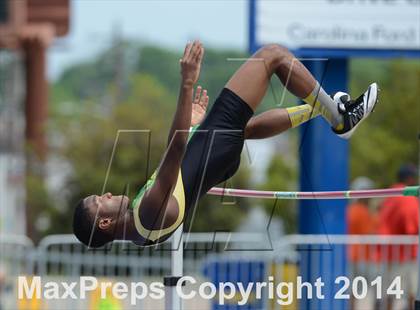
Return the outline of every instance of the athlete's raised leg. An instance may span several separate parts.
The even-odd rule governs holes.
[[[334,131],[344,138],[349,138],[357,126],[373,109],[377,99],[377,88],[376,84],[372,84],[367,91],[354,101],[345,93],[339,93],[332,98],[324,91],[320,85],[302,63],[298,60],[284,47],[275,44],[265,46],[258,51],[244,64],[237,71],[228,82],[226,86],[249,104],[251,108],[255,111],[264,96],[268,86],[271,75],[276,74],[289,91],[306,102],[309,106],[300,109],[297,114],[299,118],[304,114],[304,121],[312,116],[321,113],[326,120],[330,123]],[[291,127],[293,124],[293,116],[289,115]],[[296,110],[290,112],[296,113]]]
[[[315,87],[317,82],[306,68],[285,48],[279,45],[266,45],[258,51],[238,69],[225,86],[233,91],[250,105],[253,110],[257,108],[266,92],[271,76],[276,73],[282,82],[287,88],[291,92],[298,97],[303,98],[307,97]]]
[[[251,118],[247,124],[245,130],[245,139],[265,139],[279,134],[291,128],[294,128],[319,115],[319,112],[314,110],[312,106],[308,104],[305,104],[287,108],[277,108],[269,110]]]

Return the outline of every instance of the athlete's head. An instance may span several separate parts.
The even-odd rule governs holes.
[[[73,230],[75,235],[81,242],[90,247],[100,247],[114,240],[115,234],[124,222],[124,217],[127,211],[129,203],[128,197],[120,195],[121,196],[114,196],[110,193],[107,193],[101,196],[95,195],[91,195],[79,201],[75,209],[73,221]]]

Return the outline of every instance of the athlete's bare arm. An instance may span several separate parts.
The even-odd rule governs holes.
[[[180,61],[181,71],[181,82],[177,107],[168,138],[168,147],[160,164],[154,185],[146,193],[142,200],[140,208],[140,217],[143,224],[147,229],[158,229],[169,226],[176,219],[178,212],[178,207],[175,200],[171,195],[176,184],[183,156],[186,148],[189,128],[191,124],[193,93],[193,88],[197,81],[199,76],[204,49],[199,41],[193,42],[186,45],[183,57]]]

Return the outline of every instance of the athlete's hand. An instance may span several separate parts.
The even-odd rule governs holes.
[[[206,88],[203,91],[201,86],[197,86],[196,93],[193,101],[192,108],[191,122],[191,126],[194,126],[200,124],[203,120],[206,113],[206,111],[209,99]]]
[[[188,43],[185,48],[183,57],[180,61],[181,69],[182,81],[184,85],[194,85],[198,80],[200,72],[202,59],[204,53],[204,49],[201,43],[197,40],[192,43]]]

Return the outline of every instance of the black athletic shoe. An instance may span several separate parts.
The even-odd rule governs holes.
[[[349,139],[352,135],[356,129],[369,114],[374,110],[375,106],[378,101],[378,95],[379,89],[377,84],[373,83],[368,87],[367,91],[356,99],[351,101],[349,94],[343,92],[339,92],[335,93],[332,97],[337,104],[338,109],[340,113],[343,117],[343,123],[344,127],[339,130],[332,128],[333,131],[340,137],[344,139]]]

